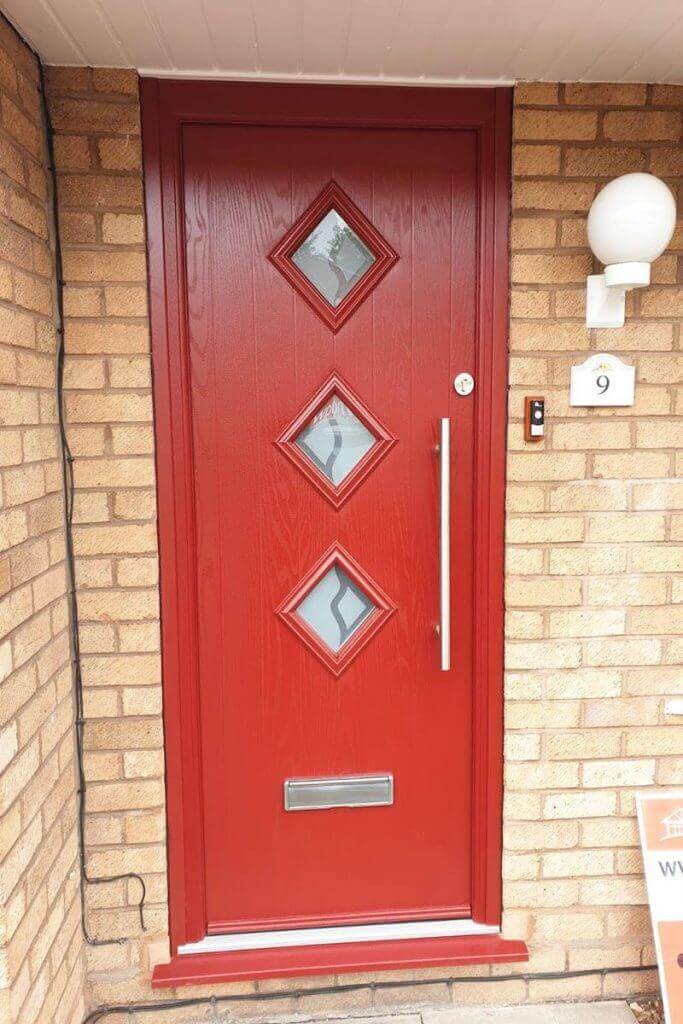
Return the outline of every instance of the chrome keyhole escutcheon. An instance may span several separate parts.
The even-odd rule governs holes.
[[[452,383],[455,391],[458,395],[463,397],[471,394],[474,388],[475,383],[474,378],[470,373],[462,372],[457,375]]]

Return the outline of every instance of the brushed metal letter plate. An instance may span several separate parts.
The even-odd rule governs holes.
[[[300,779],[292,779],[284,781],[284,806],[286,811],[295,811],[349,807],[390,806],[394,803],[393,782],[393,774],[354,776],[330,778]]]

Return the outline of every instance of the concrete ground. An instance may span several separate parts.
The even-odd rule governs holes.
[[[610,1002],[563,1003],[494,1008],[454,1008],[447,1011],[426,1011],[419,1014],[422,1024],[634,1024],[635,1019],[627,1003],[622,1001],[608,1001]]]
[[[455,1007],[447,1009],[427,1009],[416,1012],[365,1018],[334,1018],[333,1023],[328,1017],[323,1024],[635,1024],[635,1018],[627,1003],[622,1001],[608,1001],[610,1002],[562,1003],[508,1007]]]

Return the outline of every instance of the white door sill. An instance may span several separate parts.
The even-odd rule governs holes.
[[[468,919],[425,921],[285,930],[277,931],[234,933],[219,935],[208,935],[199,941],[178,946],[178,955],[184,955],[292,947],[393,940],[499,934],[499,927],[480,924]]]

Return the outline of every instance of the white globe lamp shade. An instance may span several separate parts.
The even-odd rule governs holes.
[[[650,264],[663,253],[672,238],[676,222],[676,203],[668,186],[656,176],[644,173],[632,173],[620,176],[608,183],[597,196],[590,209],[587,222],[588,241],[594,254],[605,266],[605,283],[608,287],[631,288],[648,284],[650,279]]]

